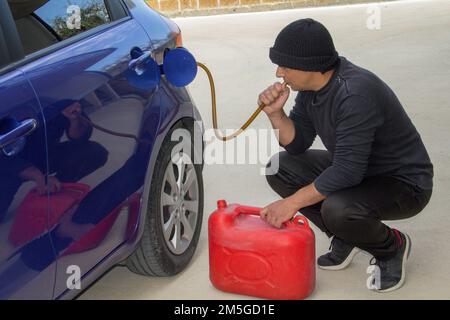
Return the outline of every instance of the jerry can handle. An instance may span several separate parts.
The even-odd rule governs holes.
[[[77,196],[77,199],[80,200],[90,191],[90,186],[82,183],[61,183],[61,190],[65,190],[74,191],[79,193],[79,196]],[[37,189],[34,189],[33,192],[37,193]]]
[[[78,192],[77,199],[79,201],[83,199],[90,191],[90,186],[82,183],[62,183],[61,185],[61,189],[64,190],[68,190]]]
[[[250,206],[238,205],[234,210],[233,214],[230,216],[234,219],[241,214],[260,216],[260,212],[263,208],[254,207]],[[284,226],[303,227],[310,228],[309,222],[308,222],[307,218],[301,215],[297,215],[291,220],[283,223]],[[218,200],[218,209],[226,209],[228,205],[225,200]]]
[[[303,227],[310,228],[309,222],[308,222],[307,218],[301,215],[299,215],[294,217],[291,221],[287,221],[283,224],[287,227],[290,223],[292,226],[299,227]],[[235,217],[236,217],[240,214],[256,215],[259,216],[260,214],[261,208],[246,206],[239,206],[238,208],[237,206]]]
[[[61,189],[68,190],[77,191],[84,194],[88,193],[90,190],[90,186],[82,183],[61,183]]]
[[[61,189],[79,191],[85,193],[89,192],[90,190],[90,186],[86,184],[82,183],[78,183],[62,182],[61,185]]]
[[[259,216],[260,214],[261,208],[249,206],[242,205],[238,205],[234,207],[233,208],[231,212],[229,210],[230,215],[229,216],[232,220],[236,219],[239,215],[243,214],[248,215],[252,215]],[[226,200],[221,200],[217,201],[217,209],[220,210],[228,210],[232,208],[229,208],[227,203]]]
[[[234,216],[237,216],[241,214],[254,215],[260,215],[261,208],[248,206],[241,205],[237,205],[234,209]],[[226,210],[228,207],[226,200],[218,200],[217,203],[217,209],[220,210]]]
[[[236,208],[236,212],[239,216],[239,214],[256,215],[259,216],[260,214],[261,208],[248,206],[239,206]]]

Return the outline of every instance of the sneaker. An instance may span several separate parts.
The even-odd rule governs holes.
[[[329,250],[331,251],[319,257],[317,261],[319,268],[326,270],[341,270],[345,268],[350,264],[354,257],[360,250],[359,248],[349,245],[344,242],[337,237],[333,237]]]
[[[371,282],[369,289],[381,293],[393,291],[400,288],[403,284],[405,280],[405,262],[409,257],[411,249],[411,238],[406,234],[402,233],[397,230],[393,229],[393,231],[397,238],[399,245],[397,252],[394,257],[388,260],[379,260],[372,258],[370,262],[370,265],[378,266],[378,274],[371,278]]]

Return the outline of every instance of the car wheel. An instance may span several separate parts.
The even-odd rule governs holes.
[[[136,250],[127,260],[127,266],[132,272],[143,275],[156,276],[172,276],[183,270],[191,260],[196,249],[202,226],[204,198],[203,191],[202,164],[194,164],[192,156],[182,151],[173,153],[174,148],[180,143],[171,139],[172,132],[181,127],[178,125],[170,131],[162,145],[155,166],[150,189],[149,200],[143,236]]]

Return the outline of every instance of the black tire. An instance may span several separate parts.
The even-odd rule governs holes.
[[[178,255],[172,252],[164,236],[163,225],[160,217],[163,213],[161,209],[162,185],[165,175],[165,171],[171,161],[172,150],[179,142],[175,141],[171,141],[171,135],[174,130],[180,128],[187,128],[179,122],[169,133],[164,141],[157,158],[150,188],[147,212],[143,235],[137,248],[133,254],[127,259],[126,264],[129,270],[140,275],[151,276],[172,276],[177,274],[183,270],[190,262],[195,252],[198,242],[201,230],[203,216],[204,196],[202,172],[202,164],[194,164],[198,185],[198,207],[196,223],[194,230],[194,234],[186,250]],[[189,125],[188,131],[193,132]]]

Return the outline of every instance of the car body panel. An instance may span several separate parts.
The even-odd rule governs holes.
[[[52,295],[56,269],[55,256],[48,233],[47,214],[46,208],[47,198],[45,194],[38,197],[39,205],[30,206],[28,195],[33,191],[34,183],[22,178],[21,174],[24,170],[33,166],[38,167],[43,175],[47,174],[47,160],[44,123],[38,101],[30,84],[21,72],[16,70],[6,74],[0,75],[0,120],[4,124],[5,119],[13,118],[18,121],[29,119],[35,119],[37,123],[36,129],[29,135],[23,138],[24,144],[14,143],[8,145],[17,147],[17,154],[5,155],[4,148],[0,150],[0,282],[0,299],[51,299]],[[40,234],[29,239],[27,233],[27,226],[35,224],[40,230]],[[2,135],[6,131],[2,124]],[[37,212],[41,212],[42,216],[36,216]]]
[[[175,88],[163,78],[158,86],[144,89],[135,88],[130,82],[130,71],[128,65],[131,59],[130,51],[136,46],[144,51],[151,50],[156,61],[162,65],[165,50],[175,47],[178,30],[175,24],[169,22],[142,2],[129,0],[125,1],[131,16],[76,36],[77,41],[67,41],[67,45],[57,44],[58,50],[47,49],[48,54],[41,54],[26,63],[20,63],[18,68],[29,80],[41,106],[41,116],[46,124],[45,134],[48,152],[48,174],[60,178],[67,189],[74,188],[82,195],[77,203],[64,207],[53,193],[48,196],[48,228],[40,234],[40,238],[50,239],[54,248],[52,257],[41,263],[48,268],[57,268],[55,285],[50,297],[58,299],[70,299],[78,295],[106,271],[125,259],[134,251],[143,233],[148,202],[153,200],[148,193],[158,152],[169,130],[179,121],[186,119],[202,121],[186,88]],[[69,135],[70,120],[68,111],[76,104],[90,121],[82,123],[89,129],[81,134],[80,144]],[[69,288],[73,283],[73,267],[78,268],[81,276],[80,287]],[[137,139],[116,135],[124,133],[135,135]],[[35,249],[39,252],[45,250],[41,242]],[[105,131],[93,126],[102,126]]]

